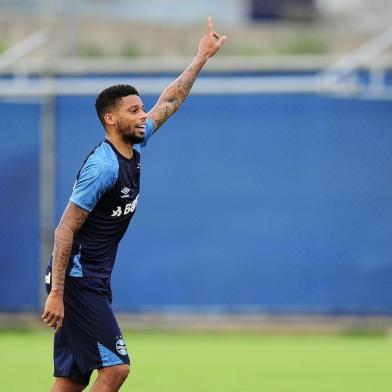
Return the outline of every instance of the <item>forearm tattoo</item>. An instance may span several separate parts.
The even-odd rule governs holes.
[[[64,290],[64,286],[65,274],[71,253],[74,235],[81,227],[87,218],[88,216],[88,212],[71,203],[67,207],[61,220],[58,227],[55,232],[55,239],[53,255],[52,270],[52,290],[63,294]]]
[[[206,61],[206,60],[196,57],[187,69],[172,83],[164,90],[156,104],[149,114],[154,121],[156,130],[173,114],[177,111],[188,95],[197,77]]]

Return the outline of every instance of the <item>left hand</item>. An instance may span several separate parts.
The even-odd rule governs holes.
[[[44,323],[48,324],[52,328],[54,329],[56,333],[61,329],[64,317],[64,309],[63,296],[53,291],[51,291],[47,298],[44,311],[41,317]]]
[[[199,50],[198,54],[203,57],[207,59],[215,55],[215,53],[219,50],[223,43],[226,39],[226,36],[221,36],[215,31],[213,29],[211,15],[208,19],[208,31],[206,35],[200,40],[199,46]]]

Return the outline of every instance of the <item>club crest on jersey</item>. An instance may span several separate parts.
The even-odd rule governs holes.
[[[124,340],[121,337],[117,340],[116,344],[116,348],[119,354],[123,355],[127,355],[128,354],[126,344]]]
[[[129,215],[127,214],[132,213],[135,211],[138,201],[139,193],[134,200],[130,203],[126,204],[125,207],[120,206],[119,205],[115,211],[114,209],[111,215],[113,217],[119,217],[125,215]]]

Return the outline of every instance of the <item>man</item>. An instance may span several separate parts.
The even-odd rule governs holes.
[[[54,250],[45,278],[48,294],[42,320],[55,330],[54,345],[54,375],[56,379],[51,392],[79,392],[88,385],[92,371],[98,368],[98,377],[91,391],[109,392],[118,391],[129,374],[129,359],[126,346],[111,308],[110,278],[119,242],[123,236],[135,211],[139,196],[140,152],[150,137],[181,105],[189,93],[197,76],[208,59],[218,51],[226,38],[213,31],[212,22],[208,17],[208,33],[200,40],[198,53],[187,69],[170,85],[166,88],[153,108],[146,113],[141,99],[135,87],[124,85],[112,86],[101,92],[96,99],[96,110],[105,130],[105,139],[88,156],[78,174],[70,200],[55,232]]]

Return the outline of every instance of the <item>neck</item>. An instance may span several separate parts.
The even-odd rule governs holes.
[[[128,159],[131,159],[133,155],[133,144],[124,142],[124,140],[119,135],[115,135],[106,133],[105,134],[106,139],[110,141],[119,153]]]

